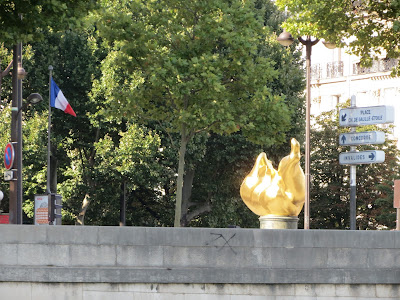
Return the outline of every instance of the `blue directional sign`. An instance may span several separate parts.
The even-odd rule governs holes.
[[[342,165],[353,165],[364,164],[377,163],[381,163],[385,161],[385,152],[380,150],[367,150],[369,151],[352,152],[348,152],[340,153],[339,156],[339,163]]]
[[[341,109],[339,115],[339,126],[352,126],[369,125],[390,123],[394,123],[394,108],[390,106],[373,106],[369,107],[353,107]]]
[[[381,144],[385,142],[385,133],[380,131],[372,131],[368,132],[360,132],[344,133],[339,135],[339,144],[343,146],[363,145],[370,144]]]

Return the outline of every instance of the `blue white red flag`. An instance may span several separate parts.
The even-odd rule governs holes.
[[[62,92],[56,84],[52,78],[51,77],[50,97],[50,101],[51,107],[54,107],[62,110],[66,113],[76,117],[76,115],[74,111]]]

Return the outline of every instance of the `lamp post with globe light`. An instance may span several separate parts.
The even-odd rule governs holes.
[[[305,189],[304,220],[304,229],[310,229],[310,120],[311,98],[311,54],[312,46],[316,45],[320,40],[316,38],[313,39],[310,35],[304,38],[299,36],[298,40],[306,47],[306,119],[305,142]],[[279,36],[277,40],[281,45],[286,46],[290,46],[294,41],[293,36],[288,32],[284,30]],[[327,42],[322,42],[327,48],[331,49],[335,48],[335,44]]]

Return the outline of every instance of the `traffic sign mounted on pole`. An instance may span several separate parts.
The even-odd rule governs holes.
[[[344,146],[362,145],[371,144],[381,144],[385,142],[385,133],[380,131],[372,131],[368,132],[358,132],[344,133],[339,135],[339,145]]]
[[[4,165],[7,170],[9,170],[12,168],[14,161],[15,157],[15,153],[13,144],[11,142],[6,145],[4,155]]]
[[[377,163],[381,163],[385,161],[385,152],[381,150],[367,150],[369,151],[364,151],[356,152],[358,151],[340,153],[339,156],[339,163],[342,165],[353,165],[364,164]]]
[[[369,107],[353,107],[341,109],[339,115],[339,126],[354,126],[369,125],[390,123],[394,122],[394,108],[391,106],[373,106]]]
[[[375,144],[382,144],[385,140],[385,134],[379,131],[365,132],[356,132],[355,126],[370,125],[390,123],[394,123],[394,107],[388,106],[356,107],[356,97],[354,94],[351,98],[351,107],[339,110],[339,125],[351,127],[351,133],[339,134],[339,144],[342,146],[350,146],[350,152],[339,153],[339,163],[342,165],[350,165],[350,229],[355,231],[356,227],[356,165],[362,164],[381,163],[385,161],[385,152],[380,150],[356,151],[356,145]]]

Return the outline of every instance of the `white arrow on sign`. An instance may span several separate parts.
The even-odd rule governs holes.
[[[381,163],[385,161],[385,152],[381,150],[367,150],[369,151],[353,152],[348,152],[340,153],[339,156],[339,163],[342,165],[353,165],[364,164],[377,163]]]
[[[380,131],[372,131],[368,132],[364,132],[344,133],[339,135],[339,144],[343,146],[361,145],[372,144],[381,144],[385,142],[385,133]]]
[[[353,107],[349,108],[341,109],[339,113],[339,126],[352,126],[369,125],[389,123],[394,123],[394,108],[391,106],[372,106],[370,107]]]

